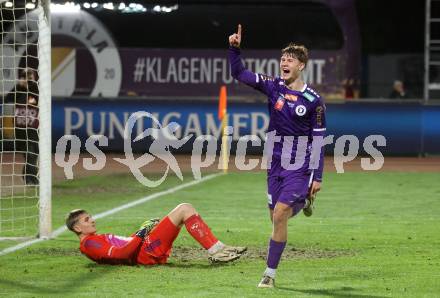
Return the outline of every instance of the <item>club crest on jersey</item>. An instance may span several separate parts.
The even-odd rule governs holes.
[[[289,101],[291,101],[296,102],[298,98],[296,95],[290,94],[285,94],[284,97],[286,99]]]
[[[281,111],[283,107],[285,102],[283,98],[281,97],[280,96],[274,106],[275,109],[279,111]]]
[[[307,110],[305,106],[303,105],[298,105],[295,109],[296,114],[299,116],[304,116],[306,114]]]

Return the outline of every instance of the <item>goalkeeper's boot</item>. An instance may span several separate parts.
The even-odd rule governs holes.
[[[269,276],[265,275],[260,282],[257,287],[260,288],[274,288],[275,284],[275,279]]]
[[[225,251],[225,249],[223,248],[215,253],[211,254],[210,255],[208,258],[210,262],[214,264],[217,263],[226,263],[231,262],[240,258],[241,256],[241,254],[237,254],[236,252]]]
[[[316,197],[316,195],[313,195],[306,199],[304,209],[303,207],[303,212],[306,217],[308,217],[312,216],[314,207],[314,201]]]
[[[233,246],[224,245],[226,246],[223,249],[223,251],[228,252],[230,252],[238,254],[242,254],[247,251],[247,247]]]

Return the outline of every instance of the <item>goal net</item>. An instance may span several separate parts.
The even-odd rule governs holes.
[[[0,239],[11,239],[25,237],[49,237],[51,232],[51,132],[50,105],[51,99],[50,28],[49,1],[41,0],[0,0],[1,11],[0,84],[1,107],[0,116]]]

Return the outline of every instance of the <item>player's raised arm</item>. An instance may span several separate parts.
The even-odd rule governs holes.
[[[242,39],[242,27],[239,23],[238,27],[237,32],[229,36],[229,58],[231,70],[231,74],[233,78],[266,94],[267,95],[271,94],[272,90],[274,86],[274,79],[265,75],[259,74],[254,73],[246,69],[241,59],[241,54],[240,47]]]

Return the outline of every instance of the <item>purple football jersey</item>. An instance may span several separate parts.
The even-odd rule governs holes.
[[[304,152],[303,155],[304,162],[300,168],[293,170],[302,172],[314,169],[313,180],[318,181],[322,181],[323,162],[324,149],[319,147],[321,147],[326,128],[325,111],[325,107],[324,102],[320,95],[306,84],[301,91],[292,90],[287,87],[282,79],[278,77],[273,78],[263,74],[256,74],[246,69],[241,60],[239,48],[229,47],[229,55],[232,76],[239,81],[256,89],[268,96],[268,106],[270,118],[268,131],[275,131],[277,136],[281,136],[281,141],[274,143],[272,154],[273,158],[282,158],[286,157],[286,151],[289,155],[289,159],[294,159],[300,152]],[[282,148],[284,143],[286,147],[286,140],[293,137],[293,141],[289,148]],[[317,150],[313,150],[312,144],[318,148]],[[300,146],[302,137],[304,146]],[[313,163],[311,163],[311,156],[313,155]]]

